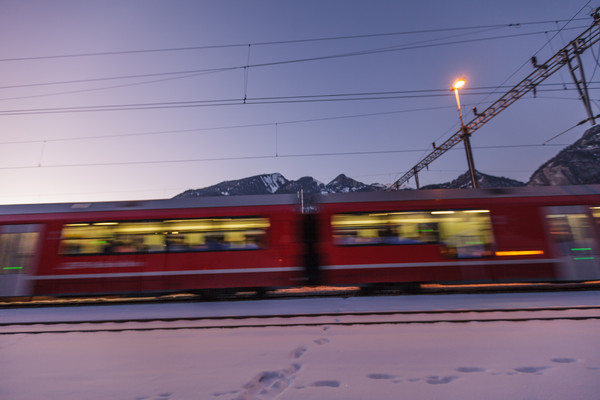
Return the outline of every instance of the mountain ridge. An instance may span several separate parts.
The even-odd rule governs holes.
[[[175,196],[175,198],[187,198],[211,196],[249,195],[270,194],[277,194],[296,193],[302,191],[306,194],[322,194],[346,192],[357,192],[380,191],[385,189],[385,185],[375,184],[366,184],[348,177],[344,174],[340,174],[330,182],[325,184],[309,176],[302,177],[297,180],[289,180],[277,172],[269,174],[262,174],[236,180],[226,181],[205,188],[197,189],[189,189]]]
[[[541,165],[531,176],[527,183],[504,177],[493,176],[476,171],[477,180],[480,188],[499,188],[523,186],[594,184],[600,184],[600,126],[594,126],[585,132],[581,138]],[[352,192],[373,192],[386,190],[386,186],[378,183],[368,184],[352,179],[344,174],[340,174],[330,182],[325,184],[309,176],[302,177],[296,180],[289,180],[279,172],[268,174],[262,174],[236,180],[225,181],[211,186],[199,189],[189,189],[175,196],[175,198],[184,198],[197,197],[266,194],[297,193],[301,191],[307,194],[322,194]],[[438,189],[442,188],[463,189],[471,187],[470,175],[468,171],[449,182],[427,185],[420,189]]]

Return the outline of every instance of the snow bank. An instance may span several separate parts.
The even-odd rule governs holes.
[[[0,335],[0,400],[104,400],[109,399],[142,400],[172,400],[205,399],[226,400],[275,399],[282,400],[379,399],[498,399],[596,399],[600,390],[600,351],[598,347],[599,320],[558,321],[445,323],[400,325],[289,327],[132,332],[109,332],[25,335]],[[582,298],[580,302],[589,302],[589,297]],[[385,300],[397,302],[399,297]]]

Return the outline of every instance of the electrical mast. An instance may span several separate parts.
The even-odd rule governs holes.
[[[600,40],[600,18],[597,8],[593,15],[594,20],[592,25],[585,31],[542,64],[538,66],[536,57],[532,57],[532,63],[535,68],[533,72],[506,93],[485,110],[479,114],[474,107],[475,118],[466,124],[440,146],[434,146],[434,150],[413,167],[387,189],[397,189],[414,176],[418,184],[418,172],[425,168],[444,153],[462,141],[465,133],[470,136],[477,130],[524,95],[531,91],[535,92],[536,86],[542,82],[564,66],[568,65],[571,75],[575,82],[580,98],[583,102],[591,124],[595,126],[595,118],[592,114],[588,92],[580,56],[585,51]]]

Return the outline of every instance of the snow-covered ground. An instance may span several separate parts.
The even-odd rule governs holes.
[[[303,399],[595,399],[600,397],[600,320],[447,323],[403,325],[284,327],[134,332],[109,332],[21,335],[0,335],[0,400],[39,400],[99,399],[150,400],[203,399],[229,400],[269,399],[292,400]],[[158,315],[251,315],[272,313],[342,311],[510,308],[545,306],[600,305],[600,293],[596,292],[510,294],[301,299],[245,302],[199,303],[0,310],[0,320],[4,322],[86,318],[90,316],[101,319],[117,316],[143,318]]]

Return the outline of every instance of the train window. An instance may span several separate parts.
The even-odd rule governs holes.
[[[150,253],[163,252],[213,251],[220,250],[246,250],[264,248],[266,243],[266,232],[270,225],[268,218],[256,217],[242,217],[240,218],[218,218],[151,221],[113,221],[89,223],[75,223],[67,224],[63,227],[60,248],[60,253],[65,255],[86,254]]]
[[[600,271],[598,267],[598,253],[596,235],[594,223],[598,223],[600,209],[595,207],[573,206],[554,206],[545,208],[547,226],[554,253],[562,259],[557,272],[561,279],[579,281],[593,279],[598,279]],[[593,218],[590,218],[590,211]]]
[[[592,214],[595,222],[597,226],[600,226],[600,207],[591,207]]]
[[[488,210],[444,210],[442,211],[425,211],[337,214],[332,216],[333,239],[335,244],[343,246],[378,245],[429,244],[443,244],[449,257],[463,258],[488,256],[492,254],[493,240],[491,222]]]
[[[556,208],[551,210],[546,216],[550,234],[552,240],[565,250],[569,250],[566,254],[573,252],[575,256],[583,254],[591,250],[594,240],[593,226],[587,214],[580,210],[567,207],[563,207],[561,214],[556,212]],[[596,222],[599,216],[596,212],[600,210],[596,210],[592,209],[592,214]]]
[[[8,225],[0,226],[0,274],[18,274],[27,272],[32,265],[39,236],[40,225],[30,224],[23,225]]]
[[[429,214],[424,212],[392,212],[390,213],[372,213],[338,214],[332,216],[332,224],[335,243],[339,245],[362,245],[436,243],[438,239],[438,228],[435,223],[429,219]]]

